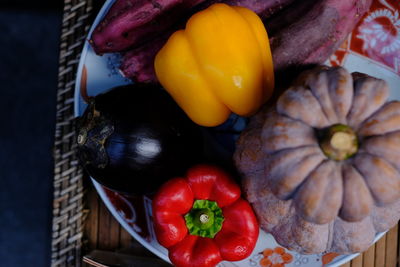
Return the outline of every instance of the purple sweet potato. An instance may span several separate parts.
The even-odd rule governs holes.
[[[332,53],[338,49],[348,35],[353,29],[362,17],[369,9],[372,3],[372,0],[364,0],[344,1],[330,0],[328,5],[336,9],[339,15],[335,30],[333,31],[331,36],[316,50],[312,52],[304,62],[307,63],[322,62],[326,60]]]
[[[93,33],[90,41],[96,53],[101,54],[109,52],[120,52],[132,47],[142,44],[173,26],[186,12],[195,6],[206,0],[155,0],[151,1],[147,0],[117,0],[110,9],[108,13],[102,21],[96,28]]]
[[[163,36],[143,45],[139,47],[124,53],[122,63],[121,61],[120,69],[123,75],[128,78],[136,82],[140,82],[151,83],[157,82],[157,80],[154,68],[154,60],[157,53],[162,47],[166,42],[169,36]]]
[[[269,17],[290,4],[296,0],[222,0],[221,2],[231,5],[236,6],[240,6],[248,8],[252,10],[256,13],[262,18],[265,19]]]
[[[323,63],[340,45],[346,37],[352,30],[362,16],[370,7],[372,0],[309,0],[292,2],[292,0],[281,1],[277,0],[266,1],[258,0],[224,0],[225,3],[244,6],[252,9],[258,13],[264,21],[269,34],[275,69],[277,74],[278,84],[281,76],[288,80],[288,75],[296,76],[299,70],[305,65]],[[156,82],[153,64],[154,59],[157,52],[167,40],[167,36],[176,29],[172,27],[167,31],[165,36],[143,45],[125,54],[123,58],[121,69],[125,76],[139,82]],[[208,5],[206,0],[202,5]]]
[[[184,28],[184,22],[181,23],[170,28],[164,32],[163,36],[146,43],[137,48],[130,49],[128,52],[123,55],[123,60],[120,69],[124,76],[138,82],[156,82],[157,80],[155,74],[153,63],[156,54],[166,42],[169,36],[175,31],[180,28]],[[191,10],[192,13],[208,6],[216,2],[221,2],[233,5],[242,6],[251,9],[261,16],[261,18],[266,18],[277,12],[294,1],[295,0],[222,0],[216,1],[207,0]],[[188,11],[187,13],[188,17],[192,14]]]
[[[272,30],[270,40],[275,70],[280,71],[292,66],[305,64],[322,63],[336,50],[355,26],[364,13],[369,10],[372,0],[311,0],[299,2],[269,20],[265,21],[266,28]],[[311,3],[310,9],[304,7]]]

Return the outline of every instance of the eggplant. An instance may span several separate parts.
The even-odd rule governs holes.
[[[135,84],[116,87],[105,93],[98,95],[90,101],[89,105],[80,120],[78,128],[78,157],[89,175],[103,185],[113,190],[126,194],[134,195],[149,194],[156,191],[160,185],[170,178],[183,175],[188,167],[198,162],[202,156],[202,137],[200,128],[192,122],[169,95],[160,86],[149,84]]]

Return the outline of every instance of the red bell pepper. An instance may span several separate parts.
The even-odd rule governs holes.
[[[223,260],[234,261],[242,260],[250,255],[254,248],[259,234],[259,228],[257,220],[249,203],[240,197],[241,193],[239,186],[223,171],[217,167],[206,165],[198,165],[189,170],[185,178],[175,178],[165,183],[160,189],[153,200],[153,216],[156,235],[159,243],[169,250],[169,258],[174,265],[181,267],[203,267],[214,266]]]

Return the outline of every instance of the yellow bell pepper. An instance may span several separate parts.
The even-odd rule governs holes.
[[[190,118],[199,125],[206,126],[216,126],[223,123],[232,112],[242,116],[249,116],[255,113],[271,96],[274,85],[273,63],[267,33],[261,20],[253,11],[242,7],[230,6],[223,4],[214,4],[208,8],[195,14],[188,20],[185,30],[180,30],[171,35],[168,41],[158,53],[155,59],[155,69],[158,80]]]

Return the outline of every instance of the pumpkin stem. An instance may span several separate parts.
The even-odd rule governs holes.
[[[331,159],[338,161],[344,160],[352,156],[357,152],[358,148],[358,142],[357,137],[353,130],[349,126],[341,124],[335,124],[326,129],[322,133],[322,138],[320,144],[321,148],[325,155]]]

